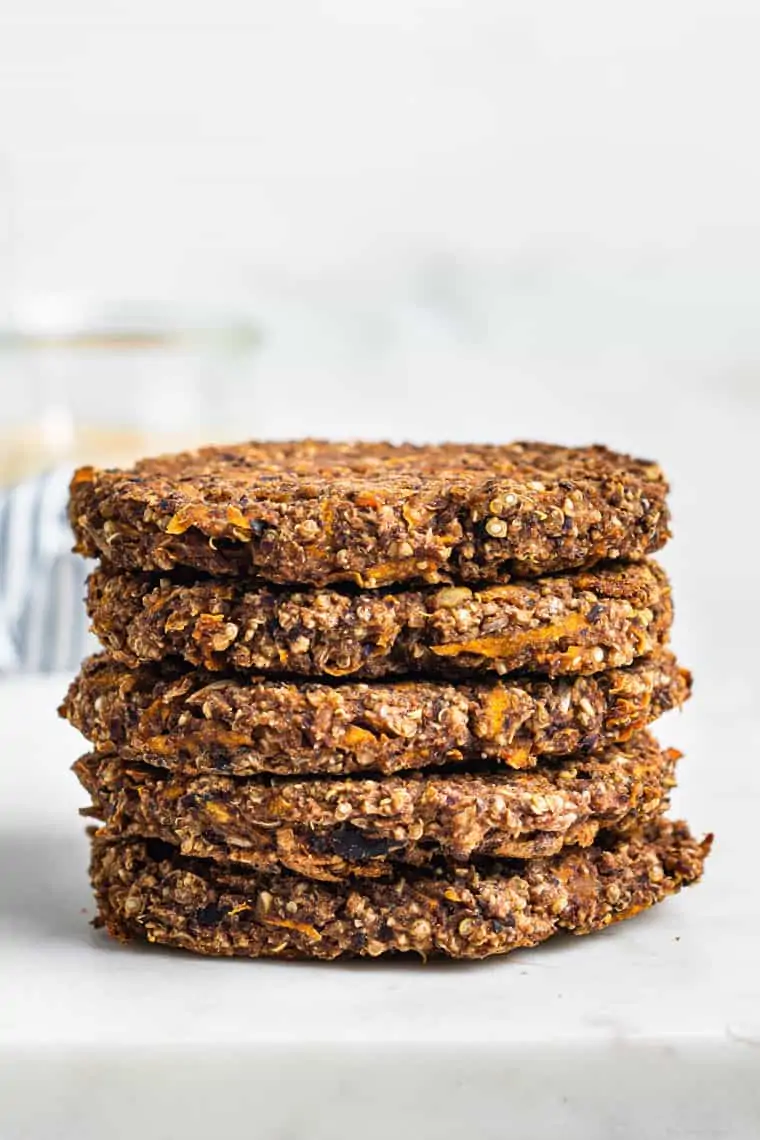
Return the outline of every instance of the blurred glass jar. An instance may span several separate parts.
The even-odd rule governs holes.
[[[73,467],[80,463],[124,464],[142,455],[255,433],[255,405],[252,366],[259,335],[252,322],[210,315],[120,306],[94,315],[37,310],[18,322],[0,327],[0,485],[6,485],[55,466]]]
[[[76,464],[125,465],[144,455],[254,434],[255,400],[250,368],[258,337],[251,323],[188,317],[120,310],[94,320],[50,318],[24,321],[0,328],[0,673],[70,671],[94,647],[82,601],[88,566],[71,552],[72,538],[66,512],[69,477]]]

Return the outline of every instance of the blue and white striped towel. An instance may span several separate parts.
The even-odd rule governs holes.
[[[70,469],[55,469],[34,479],[0,490],[0,672],[47,672],[72,670],[96,644],[88,629],[88,622],[83,602],[85,581],[89,568],[83,560],[71,553],[72,537],[66,513]]]

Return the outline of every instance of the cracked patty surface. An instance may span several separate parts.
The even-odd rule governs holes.
[[[334,589],[285,591],[228,580],[178,581],[168,577],[96,571],[89,580],[88,607],[96,634],[110,653],[131,666],[175,656],[212,671],[370,678],[404,674],[443,675],[495,672],[501,675],[520,670],[555,675],[598,672],[606,668],[624,666],[660,647],[667,639],[672,619],[670,587],[663,570],[654,562],[611,564],[592,570],[477,589],[449,586],[419,590],[346,592]]]
[[[182,778],[145,766],[126,763],[117,756],[85,755],[73,767],[93,803],[84,813],[105,821],[103,835],[157,838],[177,846],[183,855],[207,858],[224,863],[243,863],[262,870],[282,866],[311,878],[336,879],[351,875],[376,876],[389,875],[395,863],[423,865],[439,857],[462,863],[483,856],[526,858],[554,854],[567,845],[589,846],[602,828],[628,830],[665,811],[679,753],[661,749],[648,733],[640,733],[628,743],[588,757],[574,757],[531,772],[416,774],[371,778],[238,778],[216,774]]]
[[[184,566],[218,575],[258,576],[270,582],[323,585],[343,581],[370,588],[411,581],[504,582],[510,578],[588,566],[605,559],[639,559],[661,547],[668,537],[667,484],[658,465],[600,447],[569,448],[539,443],[516,443],[502,446],[450,444],[421,446],[303,440],[286,443],[246,443],[142,460],[129,470],[80,468],[71,482],[70,515],[78,552],[121,568],[165,571]]]
[[[61,706],[61,712],[100,751],[118,751],[123,757],[182,772],[222,772],[243,776],[264,772],[284,774],[378,772],[424,769],[488,758],[515,768],[531,767],[543,759],[596,749],[625,740],[666,711],[680,705],[689,697],[691,678],[670,653],[663,651],[628,667],[576,678],[548,679],[528,676],[477,683],[410,681],[332,684],[223,677],[207,671],[148,666],[132,669],[101,654],[86,660]]]
[[[160,842],[94,840],[90,871],[99,909],[99,921],[113,937],[126,941],[136,939],[210,955],[224,956],[334,959],[340,956],[371,956],[411,952],[472,960],[536,945],[563,930],[583,935],[633,916],[700,878],[712,838],[697,842],[685,825],[660,818],[640,832],[625,836],[606,836],[589,849],[566,849],[561,855],[518,863],[404,872],[391,880],[366,880],[323,883],[288,874],[266,875],[180,856],[176,849]]]

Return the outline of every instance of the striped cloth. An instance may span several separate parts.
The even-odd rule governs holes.
[[[66,514],[70,469],[59,468],[9,488],[0,488],[0,672],[47,672],[72,670],[95,645],[95,640],[88,632],[88,622],[83,602],[85,581],[89,568],[82,559],[71,554],[72,537]]]

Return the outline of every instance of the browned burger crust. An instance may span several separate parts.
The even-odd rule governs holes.
[[[175,656],[212,670],[372,678],[396,674],[451,675],[492,670],[502,675],[519,669],[553,675],[597,672],[605,668],[624,666],[658,648],[667,638],[672,619],[670,588],[663,570],[653,562],[609,564],[594,570],[475,589],[450,586],[412,591],[349,593],[326,589],[294,592],[251,586],[235,580],[186,583],[144,575],[96,571],[89,581],[88,606],[95,632],[110,653],[131,665]]]
[[[372,956],[401,952],[475,959],[535,945],[564,930],[583,935],[634,915],[700,878],[712,837],[697,842],[684,824],[658,818],[641,833],[609,838],[588,849],[568,849],[558,856],[515,864],[405,872],[393,880],[367,880],[321,883],[287,874],[265,875],[182,857],[169,845],[139,841],[94,841],[91,868],[101,924],[120,941],[136,939],[218,956],[332,959],[341,956]]]
[[[323,584],[345,580],[370,588],[411,580],[503,581],[510,575],[524,576],[591,565],[603,559],[640,558],[662,546],[668,536],[667,485],[659,466],[596,446],[572,449],[545,444],[392,446],[386,443],[335,443],[306,440],[287,443],[247,443],[143,460],[128,470],[81,468],[71,485],[70,515],[80,554],[99,557],[120,568],[167,571],[182,565],[219,575],[257,575],[272,582]]]
[[[186,672],[164,664],[131,669],[101,654],[87,659],[59,711],[101,751],[119,751],[124,757],[187,772],[222,771],[244,776],[265,772],[284,774],[378,772],[418,769],[483,758],[495,759],[515,768],[533,767],[539,759],[595,749],[622,740],[688,698],[692,679],[666,651],[627,666],[582,678],[548,680],[537,676],[459,685],[422,681],[327,684],[270,680],[244,681],[198,670]]]
[[[186,778],[121,761],[118,756],[87,755],[75,763],[74,770],[93,802],[84,812],[106,822],[103,836],[157,838],[177,846],[182,854],[269,870],[282,866],[310,878],[333,880],[351,875],[388,876],[396,862],[419,866],[441,856],[458,863],[485,856],[528,858],[555,854],[566,845],[590,846],[600,829],[632,830],[665,810],[679,753],[660,749],[649,733],[640,733],[627,744],[587,757],[572,757],[543,770],[499,774],[409,775],[372,778],[240,779],[215,773]]]

